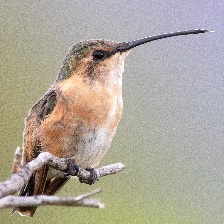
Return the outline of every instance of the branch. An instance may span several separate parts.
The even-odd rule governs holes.
[[[66,197],[48,196],[44,195],[32,196],[23,197],[13,196],[7,196],[1,199],[0,202],[0,209],[3,208],[15,207],[24,206],[42,206],[46,205],[63,206],[78,206],[85,207],[100,208],[104,208],[104,204],[99,201],[100,200],[94,199],[89,199],[87,198],[91,196],[99,193],[102,191],[99,189],[97,189],[93,191],[76,197]]]
[[[53,168],[62,171],[62,172],[68,169],[70,163],[72,158],[58,158],[47,152],[41,152],[37,158],[28,163],[23,165],[19,165],[20,151],[18,147],[17,148],[14,157],[13,164],[12,173],[10,178],[4,182],[0,182],[0,208],[12,207],[17,206],[28,206],[51,205],[61,205],[93,207],[101,208],[105,206],[96,199],[86,199],[89,197],[102,191],[98,189],[92,192],[81,195],[77,197],[69,197],[43,196],[45,195],[24,197],[10,196],[19,191],[28,181],[34,171],[40,168],[44,165],[48,165]],[[96,169],[97,179],[101,177],[116,173],[121,171],[126,167],[121,163],[118,163],[109,165]],[[76,176],[87,180],[90,176],[90,172],[84,169],[79,168],[79,172]]]

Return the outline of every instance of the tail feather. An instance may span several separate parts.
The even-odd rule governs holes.
[[[69,180],[69,177],[65,177],[57,175],[52,178],[47,180],[47,175],[49,168],[48,166],[44,166],[44,167],[36,171],[34,175],[32,175],[28,183],[23,187],[19,193],[19,196],[23,196],[42,195],[54,195],[56,192],[60,190],[63,185]],[[17,207],[13,209],[13,213],[17,211],[21,216],[27,216],[32,217],[36,211],[37,207],[29,206],[25,206],[27,207]]]
[[[69,177],[65,177],[57,176],[55,177],[51,180],[49,184],[44,190],[43,194],[46,195],[53,195],[59,191],[70,178]]]
[[[48,171],[49,167],[47,166],[43,166],[43,167],[37,170],[31,177],[28,183],[25,185],[24,186],[19,193],[19,196],[27,196],[40,195],[42,194],[44,189]],[[28,206],[24,207],[15,207],[13,210],[13,214],[16,210],[21,216],[28,216],[32,217],[34,214],[36,210],[36,207],[31,206]]]

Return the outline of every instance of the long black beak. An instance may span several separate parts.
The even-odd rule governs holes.
[[[157,40],[170,37],[183,35],[196,34],[208,32],[210,31],[202,29],[198,29],[196,30],[190,30],[182,31],[167,33],[162,34],[148,37],[132,41],[128,42],[125,42],[120,45],[117,49],[119,51],[123,52],[145,43]]]

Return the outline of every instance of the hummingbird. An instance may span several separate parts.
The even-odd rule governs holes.
[[[22,164],[28,163],[34,159],[42,152],[48,152],[59,158],[73,158],[74,169],[83,168],[91,172],[91,178],[88,180],[79,180],[88,184],[93,184],[96,180],[94,169],[102,160],[108,149],[115,134],[119,122],[121,118],[123,106],[122,93],[122,74],[124,70],[124,61],[130,50],[137,46],[153,41],[174,36],[204,33],[209,31],[202,29],[167,33],[148,37],[128,42],[114,42],[106,40],[89,40],[80,42],[73,45],[69,50],[58,73],[56,81],[52,84],[48,90],[30,110],[28,116],[25,120],[25,128],[23,134],[23,149]],[[59,171],[45,165],[33,173],[28,182],[19,192],[19,196],[46,195],[53,195],[60,190],[63,185],[69,180],[70,175],[66,175]],[[18,207],[13,210],[18,211],[20,215],[33,217],[37,207]]]

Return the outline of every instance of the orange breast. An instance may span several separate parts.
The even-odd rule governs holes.
[[[98,164],[105,154],[109,146],[114,135],[121,116],[123,106],[121,88],[112,88],[97,82],[91,83],[83,81],[83,77],[78,76],[74,76],[58,84],[57,89],[58,93],[56,106],[53,111],[42,123],[40,127],[41,142],[43,143],[46,150],[58,157],[66,157],[75,156],[77,165],[85,167],[93,167]]]

